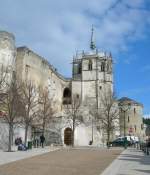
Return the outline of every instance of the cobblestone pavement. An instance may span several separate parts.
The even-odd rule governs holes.
[[[0,166],[0,175],[100,175],[100,174],[122,151],[121,149],[108,149],[110,150],[104,149],[83,149],[77,148],[79,149],[63,149],[51,152],[38,156],[36,156],[31,158],[25,159]]]

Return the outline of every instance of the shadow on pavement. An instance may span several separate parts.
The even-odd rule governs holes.
[[[135,155],[131,154],[133,155],[128,154],[124,154],[120,157],[122,158],[119,158],[119,160],[132,161],[136,161],[140,163],[141,164],[146,165],[150,165],[150,156],[148,155],[143,155],[145,154],[141,155]]]
[[[141,165],[150,165],[150,155],[145,155],[144,153],[140,155],[136,155],[137,152],[142,152],[138,150],[131,150],[129,151],[133,154],[122,154],[120,158],[118,159],[121,160],[126,161],[137,162]],[[150,170],[149,168],[145,169],[141,169],[143,168],[139,169],[133,169],[136,171],[141,173],[142,174],[150,174]],[[118,174],[121,175],[126,175],[124,174]]]
[[[150,170],[146,170],[134,169],[137,171],[150,174]]]

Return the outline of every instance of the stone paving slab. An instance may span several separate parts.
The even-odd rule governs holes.
[[[101,175],[150,175],[150,155],[145,155],[142,151],[132,148],[128,148],[128,149],[123,151],[122,154],[117,157],[117,159],[112,162],[110,166],[107,167]]]
[[[39,155],[50,152],[50,151],[54,151],[59,149],[61,149],[57,147],[53,147],[47,146],[48,147],[40,148],[34,148],[30,150],[24,151],[19,151],[9,152],[5,152],[1,150],[0,151],[0,165],[1,165],[15,161],[31,157]]]
[[[30,158],[17,161],[3,165],[0,166],[0,175],[99,175],[122,151],[122,149],[101,149],[93,148],[89,149],[85,148],[82,147],[81,149],[77,148],[64,148],[57,151],[50,152],[42,155],[36,156]]]

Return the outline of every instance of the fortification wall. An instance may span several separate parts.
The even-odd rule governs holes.
[[[13,34],[3,31],[0,31],[0,64],[2,64],[6,66],[14,66],[15,59],[16,55],[15,38]]]

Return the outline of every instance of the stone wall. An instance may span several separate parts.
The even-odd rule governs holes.
[[[142,140],[144,139],[145,135],[144,127],[143,122],[143,118],[142,120],[143,114],[143,105],[139,104],[140,103],[135,103],[131,101],[128,103],[130,104],[128,109],[127,109],[125,113],[120,109],[120,132],[121,136],[124,136],[124,127],[125,129],[125,135],[137,136],[138,137]],[[125,120],[125,124],[124,126],[124,122]]]

